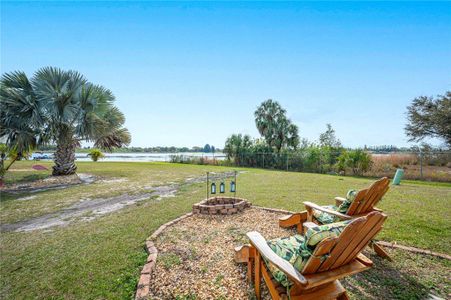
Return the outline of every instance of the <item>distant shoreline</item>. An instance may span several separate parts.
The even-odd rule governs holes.
[[[114,152],[110,153],[104,153],[105,157],[98,161],[121,162],[153,162],[151,161],[160,162],[166,162],[170,161],[171,157],[175,155],[190,157],[204,157],[208,158],[222,160],[226,157],[224,153],[220,152],[215,153],[193,152],[165,152],[157,153],[127,152]],[[51,151],[40,151],[32,154],[29,160],[40,160],[45,161],[52,160],[53,152]],[[77,152],[75,153],[76,161],[91,161],[91,158],[89,157],[87,152]]]

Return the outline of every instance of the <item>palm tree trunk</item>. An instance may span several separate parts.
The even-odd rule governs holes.
[[[57,141],[57,149],[55,153],[54,160],[55,165],[53,167],[53,176],[68,175],[75,174],[77,168],[75,164],[75,151],[77,143],[73,140],[72,135],[60,135]]]

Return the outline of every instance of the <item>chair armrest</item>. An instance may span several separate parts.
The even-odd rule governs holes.
[[[251,243],[261,255],[283,272],[294,282],[304,286],[307,285],[307,281],[304,276],[297,271],[290,263],[279,256],[269,247],[265,239],[260,233],[254,231],[252,232],[248,232],[247,235]]]
[[[289,227],[296,226],[299,224],[301,224],[307,220],[307,212],[303,211],[303,212],[296,213],[289,215],[283,216],[279,218],[279,226],[283,228],[287,228]]]
[[[383,210],[374,207],[371,211],[365,213],[352,215],[351,217],[354,219],[359,217],[366,216],[370,213],[375,211],[378,212],[383,213]]]
[[[321,211],[326,213],[331,214],[340,218],[340,219],[347,220],[352,219],[352,217],[338,212],[336,211],[325,208],[314,203],[308,202],[303,202],[308,212],[312,210],[313,209]]]
[[[312,222],[304,222],[303,225],[303,232],[305,233],[309,230],[307,229],[313,228],[319,226],[319,225]]]
[[[347,198],[339,197],[335,197],[335,204],[337,207],[341,205],[346,199]]]

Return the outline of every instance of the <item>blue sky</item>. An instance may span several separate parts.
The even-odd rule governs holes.
[[[258,137],[252,115],[258,104],[269,98],[279,101],[287,110],[292,121],[299,126],[301,136],[314,141],[330,122],[345,146],[394,144],[401,146],[408,145],[404,132],[406,106],[416,96],[441,94],[451,88],[451,2],[271,2],[165,3],[143,2],[2,2],[1,6],[1,72],[23,70],[30,75],[40,67],[49,65],[78,70],[91,81],[109,87],[117,98],[117,104],[127,117],[126,127],[132,132],[132,146],[151,146],[164,145],[187,146],[211,144],[221,148],[227,136],[233,133],[245,133]]]

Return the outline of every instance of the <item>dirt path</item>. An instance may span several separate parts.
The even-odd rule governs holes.
[[[152,188],[150,192],[136,195],[125,194],[113,197],[83,200],[57,212],[52,213],[14,223],[0,225],[0,232],[11,232],[9,231],[21,232],[45,229],[56,226],[64,226],[76,221],[89,221],[103,215],[117,211],[123,208],[141,201],[146,200],[152,197],[157,197],[160,199],[167,197],[173,197],[181,186],[194,184],[202,182],[206,180],[206,176],[187,178],[183,183],[160,186]]]

